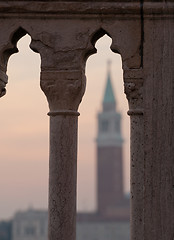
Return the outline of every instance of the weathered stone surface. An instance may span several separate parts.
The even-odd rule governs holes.
[[[0,69],[0,97],[4,96],[6,92],[5,86],[6,86],[8,79],[7,75],[2,71]]]
[[[77,110],[85,90],[86,81],[85,80],[85,76],[82,72],[78,71],[53,71],[48,72],[43,71],[41,75],[41,87],[47,96],[50,108],[50,111],[54,111],[53,112],[61,110]]]
[[[51,116],[50,123],[50,152],[49,175],[49,227],[48,232],[50,240],[58,239],[63,240],[65,239],[70,240],[75,240],[76,232],[75,234],[76,224],[76,192],[77,158],[77,116],[68,116],[63,114],[56,116]]]
[[[173,0],[159,1],[144,0],[136,1],[112,1],[4,1],[0,1],[0,27],[1,31],[0,40],[0,96],[4,96],[7,79],[6,73],[9,56],[18,51],[16,45],[18,40],[27,33],[32,37],[31,49],[41,54],[41,86],[47,97],[50,106],[51,126],[50,138],[51,142],[50,151],[50,209],[49,240],[75,240],[75,203],[76,167],[77,109],[85,90],[85,67],[86,59],[92,54],[96,52],[95,42],[106,33],[112,38],[112,51],[121,53],[123,65],[125,90],[129,103],[129,115],[131,115],[131,199],[132,212],[131,225],[131,240],[145,239],[166,240],[173,239],[174,233],[174,196],[173,185],[174,165],[173,161],[174,143],[173,135],[174,117],[173,111],[174,105],[173,91],[174,61],[174,4]]]
[[[174,223],[174,190],[173,186],[174,167],[173,155],[174,145],[174,116],[173,112],[174,102],[174,69],[173,65],[174,61],[174,23],[173,19],[168,18],[156,20],[154,17],[153,19],[145,19],[145,29],[144,62],[144,105],[145,109],[144,122],[145,120],[144,129],[144,151],[145,155],[144,162],[145,173],[144,178],[144,219],[145,239],[149,238],[160,239],[172,239],[174,235],[173,225]]]

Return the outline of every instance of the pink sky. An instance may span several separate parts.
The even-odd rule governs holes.
[[[30,206],[41,209],[47,208],[48,186],[48,142],[49,128],[48,105],[45,97],[39,86],[40,62],[40,55],[34,53],[29,49],[30,37],[26,36],[19,41],[18,46],[20,53],[11,56],[8,66],[8,70],[9,82],[7,86],[7,94],[0,101],[1,116],[0,123],[0,143],[1,147],[0,164],[0,219],[6,219],[11,217],[17,210],[26,209]],[[111,44],[111,39],[105,36],[96,43],[98,53],[90,57],[87,62],[86,74],[87,76],[87,87],[85,95],[79,109],[81,115],[79,118],[79,136],[78,159],[78,210],[93,210],[96,206],[96,198],[95,194],[96,184],[95,168],[96,160],[96,152],[95,140],[97,132],[97,112],[101,110],[101,105],[106,78],[106,63],[108,59],[112,59],[112,76],[113,84],[116,96],[118,109],[121,113],[123,118],[122,127],[123,136],[125,141],[124,147],[125,191],[129,190],[129,118],[126,113],[128,109],[127,101],[124,94],[122,77],[121,60],[120,56],[111,52],[109,48]]]

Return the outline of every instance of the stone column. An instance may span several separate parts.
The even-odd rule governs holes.
[[[143,146],[144,140],[144,120],[143,113],[144,115],[143,104],[143,91],[142,93],[143,85],[143,79],[142,69],[131,69],[124,72],[124,78],[125,92],[127,96],[129,103],[129,108],[128,115],[130,115],[131,139],[131,147],[130,145],[131,157],[130,167],[131,173],[131,180],[130,184],[131,190],[131,197],[130,201],[131,207],[130,221],[131,225],[131,240],[138,240],[142,238],[143,228],[143,221],[144,197],[143,191],[144,179],[144,144]]]
[[[41,87],[47,97],[49,103],[50,111],[48,114],[50,117],[50,149],[49,172],[49,224],[48,228],[49,240],[75,240],[76,236],[76,192],[77,158],[77,126],[79,114],[77,110],[85,89],[85,76],[82,70],[72,70],[62,71],[53,70],[49,71],[42,71],[41,76]]]
[[[163,1],[154,3],[144,2],[144,31],[145,35],[144,50],[144,107],[145,111],[144,118],[144,159],[145,163],[144,167],[145,171],[144,178],[144,239],[165,240],[174,239],[174,155],[174,14],[174,1]]]

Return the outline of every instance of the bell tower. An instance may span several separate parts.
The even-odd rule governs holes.
[[[124,198],[123,189],[123,169],[122,148],[123,140],[121,132],[121,125],[120,127],[121,120],[121,116],[117,109],[117,104],[112,85],[111,76],[111,69],[110,71],[111,62],[108,60],[107,78],[102,105],[102,111],[98,115],[98,125],[97,148],[97,182],[98,200],[97,198],[98,206],[98,213],[101,215],[106,215],[112,213],[113,210],[121,205]]]

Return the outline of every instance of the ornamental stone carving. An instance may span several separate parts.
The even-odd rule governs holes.
[[[142,69],[135,69],[131,70],[125,70],[124,73],[124,90],[129,103],[129,109],[128,114],[131,115],[142,115],[143,113],[143,77],[142,73],[143,73]]]
[[[76,111],[78,108],[80,102],[85,91],[86,82],[86,78],[84,72],[79,70],[58,71],[54,70],[56,71],[42,71],[41,74],[41,87],[47,97],[52,114],[56,113],[57,111],[68,110],[72,110]]]

